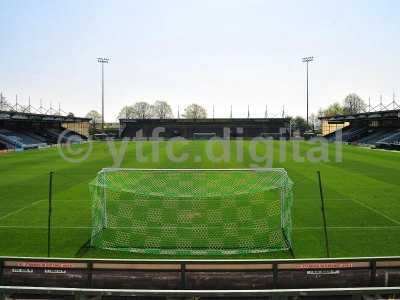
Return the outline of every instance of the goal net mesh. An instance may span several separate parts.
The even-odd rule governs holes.
[[[181,170],[103,169],[90,184],[92,203],[92,227],[91,246],[96,248],[118,250],[149,254],[194,255],[217,255],[257,253],[284,250],[291,248],[292,230],[291,214],[293,199],[292,182],[284,169],[259,169]]]

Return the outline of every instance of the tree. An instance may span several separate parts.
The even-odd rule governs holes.
[[[131,105],[127,105],[122,108],[118,115],[118,120],[121,119],[127,119],[136,118],[136,116],[134,112],[134,107]]]
[[[4,98],[2,93],[0,93],[0,111],[6,111],[10,109],[10,106],[8,102],[7,103],[5,96]]]
[[[297,116],[296,117],[292,119],[291,124],[292,122],[292,127],[294,130],[298,130],[302,133],[306,131],[308,128],[307,122],[303,117]]]
[[[323,110],[323,116],[328,117],[336,115],[340,115],[344,113],[344,109],[342,105],[341,107],[341,104],[337,102],[334,103],[327,107],[327,109]]]
[[[344,112],[347,114],[354,114],[364,112],[366,108],[366,104],[365,103],[357,94],[353,93],[351,94],[350,94],[344,99],[344,103],[343,108],[344,106]]]
[[[98,112],[94,110],[92,110],[86,114],[86,117],[91,119],[90,123],[94,125],[102,122],[102,115]]]
[[[207,118],[207,114],[206,109],[199,105],[194,103],[191,104],[185,108],[183,116],[184,118],[193,119],[202,119]]]
[[[314,113],[312,113],[309,118],[309,122],[310,126],[313,130],[314,131],[319,129],[320,128],[320,124],[319,115]]]
[[[136,102],[132,107],[132,114],[133,118],[142,119],[148,119],[152,117],[153,115],[152,106],[146,102]]]
[[[161,119],[168,119],[173,118],[173,115],[171,107],[167,102],[163,101],[157,101],[153,104],[152,108],[153,112],[153,117]]]

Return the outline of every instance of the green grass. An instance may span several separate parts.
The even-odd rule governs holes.
[[[287,153],[287,160],[280,159],[278,155],[280,146],[277,141],[273,146],[273,166],[286,168],[295,185],[293,214],[294,228],[293,237],[295,257],[325,257],[318,184],[316,171],[321,170],[325,195],[331,257],[399,255],[400,242],[400,153],[365,149],[351,146],[343,146],[343,162],[335,162],[335,152],[334,145],[329,145],[329,162],[295,162],[292,154],[294,146],[290,141],[283,145]],[[47,256],[47,217],[48,173],[54,171],[54,184],[52,230],[52,256],[63,257],[73,257],[81,246],[89,239],[91,231],[91,203],[88,184],[101,168],[113,166],[113,159],[107,143],[99,142],[93,144],[93,150],[88,159],[81,163],[73,163],[63,160],[56,149],[46,149],[0,155],[0,255],[31,256]],[[191,141],[175,143],[174,154],[189,153],[189,160],[179,163],[168,160],[167,151],[168,147],[166,142],[160,142],[159,161],[152,161],[150,157],[152,142],[144,142],[143,149],[148,162],[138,162],[135,158],[137,144],[130,142],[121,167],[158,168],[243,168],[266,165],[266,159],[254,160],[250,154],[253,149],[249,141],[243,142],[243,161],[238,161],[237,142],[231,142],[229,152],[232,156],[226,161],[212,162],[206,158],[206,141]],[[84,255],[88,257],[144,258],[149,256],[111,251],[91,250]],[[265,258],[289,257],[288,253],[279,252],[270,254],[244,256],[248,258]],[[304,156],[316,146],[302,141],[299,152]],[[260,142],[254,150],[260,155],[267,152]],[[214,144],[215,154],[221,154],[224,148],[219,144]],[[86,149],[89,145],[75,145],[76,150]],[[120,149],[121,143],[117,143],[115,148]]]

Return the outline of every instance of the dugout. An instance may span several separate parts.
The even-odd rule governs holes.
[[[207,139],[212,137],[246,138],[262,137],[269,138],[289,138],[290,118],[216,118],[212,119],[120,119],[120,138],[152,138],[156,128],[162,128],[158,136],[166,138],[181,137],[188,139]]]

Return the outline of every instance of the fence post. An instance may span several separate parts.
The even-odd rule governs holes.
[[[275,262],[273,262],[273,287],[274,289],[278,288],[278,264]]]
[[[327,226],[325,210],[324,199],[322,184],[321,179],[321,175],[320,171],[317,171],[318,177],[320,194],[321,204],[321,209],[323,220],[324,235],[325,239],[325,243],[326,253],[328,258],[330,257],[329,246],[328,235],[327,230]]]
[[[186,289],[186,265],[185,263],[181,263],[180,273],[181,277],[180,284],[182,289]]]
[[[370,286],[375,286],[376,276],[376,260],[374,259],[375,260],[370,260]]]
[[[51,247],[51,224],[52,208],[52,204],[53,176],[53,172],[52,170],[49,174],[49,182],[48,201],[48,231],[47,252],[47,256],[50,257],[51,251],[50,253]]]

